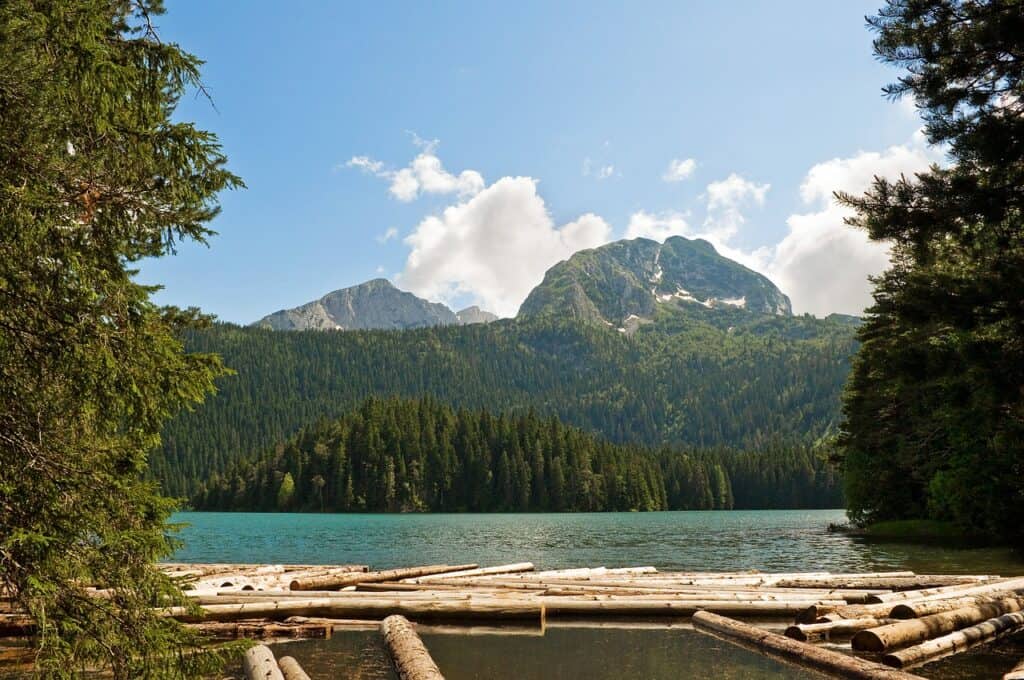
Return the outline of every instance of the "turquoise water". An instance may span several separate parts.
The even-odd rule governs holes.
[[[1024,563],[1008,551],[997,549],[961,549],[867,542],[845,535],[826,532],[827,524],[845,520],[842,510],[782,510],[631,513],[531,514],[317,514],[256,513],[179,513],[173,520],[187,524],[179,536],[186,545],[173,557],[175,561],[281,563],[359,563],[378,568],[431,563],[463,563],[496,564],[531,560],[540,568],[652,565],[662,569],[700,570],[829,571],[865,571],[906,569],[924,572],[1024,574]]]

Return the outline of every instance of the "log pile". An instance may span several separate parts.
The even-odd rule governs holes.
[[[464,626],[506,626],[508,630],[543,631],[547,620],[570,619],[577,622],[663,619],[669,621],[692,619],[695,627],[782,659],[846,678],[910,678],[904,669],[1024,631],[1024,578],[927,574],[899,571],[864,573],[803,572],[795,573],[661,571],[649,566],[619,568],[591,567],[537,571],[531,562],[504,565],[429,565],[373,570],[363,565],[267,565],[169,564],[162,567],[201,608],[169,607],[162,612],[216,639],[328,638],[341,629],[380,628],[401,677],[441,678],[411,622]],[[267,648],[258,646],[245,658],[255,672],[277,673],[286,678],[307,678],[292,658],[275,661]],[[0,638],[33,635],[32,623],[24,614],[10,608],[0,613]],[[795,622],[781,635],[775,632],[783,618]],[[1008,677],[1021,677],[1024,668],[1008,672]],[[110,595],[96,589],[96,598]]]

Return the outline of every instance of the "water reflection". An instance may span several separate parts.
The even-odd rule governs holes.
[[[440,633],[423,630],[421,636],[447,680],[533,680],[564,678],[656,680],[674,678],[745,680],[779,678],[822,678],[818,674],[793,667],[686,628],[643,630],[601,628],[553,628],[541,635],[496,634],[464,635]],[[394,677],[385,651],[372,632],[345,632],[328,641],[285,643],[274,648],[277,655],[293,655],[312,677],[349,677],[370,680],[389,680]]]

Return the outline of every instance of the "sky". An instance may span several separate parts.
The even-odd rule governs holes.
[[[189,94],[174,115],[217,134],[245,189],[225,193],[210,245],[181,244],[175,256],[141,262],[140,281],[164,285],[157,302],[202,308],[224,320],[244,323],[372,278],[385,277],[406,290],[457,309],[471,303],[510,317],[547,268],[577,251],[621,238],[706,237],[723,254],[767,275],[791,298],[796,313],[859,313],[871,302],[869,276],[886,268],[886,250],[842,222],[848,213],[831,198],[833,190],[864,191],[874,175],[893,177],[923,169],[942,158],[924,143],[914,102],[885,100],[880,89],[901,74],[874,59],[865,19],[882,1],[834,0],[644,2],[381,2],[367,3],[167,0],[167,13],[156,20],[161,36],[204,59],[203,81],[214,102]]]

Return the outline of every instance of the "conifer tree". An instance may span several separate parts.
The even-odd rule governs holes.
[[[200,60],[157,36],[152,20],[163,11],[159,0],[6,0],[0,4],[0,588],[27,610],[35,622],[35,668],[41,677],[73,677],[88,670],[111,672],[115,678],[194,677],[208,657],[187,650],[196,640],[150,607],[182,600],[179,592],[152,564],[171,550],[166,521],[173,507],[144,476],[148,452],[159,444],[161,427],[172,414],[202,400],[223,368],[215,356],[185,353],[178,337],[182,330],[205,322],[195,310],[162,309],[149,300],[154,289],[135,282],[132,268],[143,258],[167,255],[180,240],[204,241],[211,233],[206,225],[218,212],[216,193],[240,183],[227,169],[215,136],[172,118],[179,97],[199,84]],[[86,594],[88,584],[110,588],[113,596],[101,599]]]
[[[839,441],[851,517],[861,522],[895,518],[929,518],[955,521],[967,530],[996,539],[1024,542],[1024,363],[1024,4],[1018,0],[891,0],[869,23],[876,31],[875,52],[883,61],[905,68],[905,74],[885,90],[891,97],[912,97],[923,117],[928,141],[948,150],[950,164],[894,182],[878,179],[864,197],[842,196],[858,213],[851,223],[892,248],[893,266],[876,281],[873,305],[859,335],[861,346],[845,398],[843,431]]]

